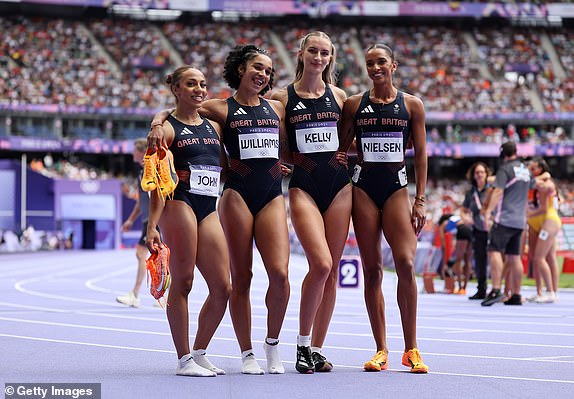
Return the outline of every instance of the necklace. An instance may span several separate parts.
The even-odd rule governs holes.
[[[180,117],[175,111],[173,114],[173,116],[181,122],[188,125],[198,125],[202,120],[201,116],[198,114],[190,120],[188,121],[184,118]]]

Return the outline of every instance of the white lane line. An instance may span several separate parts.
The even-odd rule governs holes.
[[[460,329],[450,328],[446,326],[444,327],[433,327],[417,326],[418,330],[422,329],[443,331],[447,334],[476,333],[485,333],[489,334],[493,333],[502,334],[512,334],[513,336],[520,335],[526,335],[543,336],[574,337],[574,333],[561,333],[542,331],[523,331],[501,330],[475,329],[470,328],[466,329]],[[400,327],[398,324],[393,327]],[[392,324],[388,324],[388,326],[393,326]]]
[[[56,308],[50,308],[34,306],[14,304],[0,301],[0,305],[33,310],[40,310],[48,312],[69,313],[127,320],[133,320],[157,322],[165,323],[165,313],[158,313],[163,316],[160,318],[128,315],[124,314],[111,314],[92,311],[64,310]],[[546,348],[574,349],[574,346],[511,342],[499,341],[459,340],[461,339],[428,338],[420,336],[416,338],[420,341],[436,342],[461,343],[477,345],[494,345],[526,347],[530,346]],[[329,331],[328,335],[339,336],[370,337],[371,333],[358,333]],[[403,340],[402,334],[387,334],[387,338],[392,339]],[[281,331],[298,333],[298,329],[284,327]],[[251,329],[266,331],[266,327],[253,325]],[[228,328],[232,328],[232,324],[222,322],[219,327]],[[194,318],[190,317],[190,324],[195,325],[198,323]],[[361,323],[361,325],[369,326],[369,323]],[[265,316],[253,317],[256,318],[265,318]],[[197,314],[197,312],[190,312],[190,314]],[[540,335],[547,335],[540,332]],[[337,323],[341,325],[346,323]]]
[[[455,376],[476,378],[495,379],[508,380],[521,381],[540,382],[557,383],[570,384],[574,384],[574,381],[570,380],[543,379],[531,378],[522,377],[502,376],[497,376],[478,374],[454,373],[433,372],[428,374],[438,375],[442,375]]]
[[[67,252],[66,255],[58,256],[44,256],[40,253],[37,253],[37,257],[30,257],[26,258],[20,257],[16,257],[12,259],[9,257],[4,257],[1,269],[3,279],[29,274],[37,277],[39,272],[46,276],[50,275],[46,273],[51,273],[56,270],[68,269],[82,263],[85,263],[87,257],[86,254],[71,253]],[[35,265],[40,263],[40,267]]]
[[[134,271],[134,267],[130,266],[122,269],[117,270],[113,272],[109,273],[90,279],[85,282],[85,286],[90,289],[98,292],[118,294],[118,291],[107,288],[103,288],[95,284],[99,282],[106,279],[114,277]]]
[[[25,285],[40,282],[52,281],[56,281],[56,278],[78,274],[88,271],[97,271],[97,270],[110,267],[109,263],[97,266],[96,264],[81,268],[72,268],[72,270],[68,270],[50,275],[51,276],[38,276],[31,278],[18,281],[14,284],[14,288],[18,291],[28,295],[51,299],[70,301],[76,303],[83,303],[94,304],[117,307],[118,305],[110,301],[102,301],[86,299],[77,297],[52,294],[45,293],[37,290],[33,290],[25,288]]]
[[[531,361],[551,360],[564,359],[574,359],[574,356],[574,355],[570,355],[568,356],[554,356],[542,357],[524,358],[524,360]],[[565,361],[574,363],[574,360],[572,361]]]
[[[574,324],[560,323],[542,323],[529,321],[531,322],[506,322],[504,323],[513,324],[526,325],[531,327],[534,323],[538,326],[554,328],[555,327],[574,327]],[[452,327],[448,325],[442,326],[425,326],[420,319],[429,319],[417,317],[418,321],[417,329],[441,330],[439,331],[458,329],[465,331],[466,329],[458,327]],[[431,319],[446,323],[463,322],[474,324],[480,324],[484,321],[480,319],[435,318]],[[337,324],[363,326],[370,326],[369,322],[337,320],[332,320],[330,324]],[[522,334],[522,330],[493,330],[485,328],[481,331],[518,334]],[[400,327],[400,324],[387,323],[387,326],[392,327]],[[335,313],[339,319],[344,316],[335,309]],[[566,334],[566,336],[574,335],[574,333],[555,333],[556,335]],[[352,317],[357,319],[357,314],[347,315]],[[526,334],[539,334],[538,332],[526,332]],[[468,329],[473,331],[478,329],[469,327]],[[547,332],[545,331],[539,333],[542,334],[547,334]],[[554,334],[554,333],[548,331],[548,334]],[[499,320],[496,324],[500,324]]]
[[[56,267],[50,267],[50,265],[44,265],[37,268],[21,268],[17,270],[10,272],[2,272],[2,279],[5,280],[9,278],[19,277],[23,275],[28,275],[30,274],[36,276],[40,273],[44,273],[50,272],[54,270],[60,270],[63,268],[59,265],[56,265]]]
[[[108,327],[92,325],[67,323],[46,321],[8,317],[0,317],[0,320],[21,323],[59,327],[93,330],[151,335],[171,336],[166,332],[160,332],[145,330],[139,330],[122,328]],[[489,356],[479,355],[453,354],[436,353],[430,352],[425,352],[425,355],[433,356],[445,356],[484,359],[511,360],[514,361],[534,361],[560,363],[574,363],[574,361],[568,361],[550,360],[542,358],[539,360],[535,360],[522,358]],[[373,348],[347,347],[326,345],[324,348],[339,350],[358,351],[371,352]],[[235,343],[236,338],[227,338],[214,336],[212,340],[230,341]],[[282,346],[295,346],[295,343],[286,342],[282,342]],[[388,338],[394,338],[400,340],[403,338],[400,334],[396,336],[388,336]],[[254,340],[254,342],[263,344],[263,341]],[[544,345],[544,347],[553,347],[555,346]],[[392,352],[403,353],[399,351],[389,351]],[[226,326],[232,328],[231,324]],[[195,337],[191,333],[190,337]],[[355,334],[346,334],[350,336]]]
[[[147,352],[164,353],[175,354],[174,350],[165,350],[115,345],[91,343],[87,342],[55,339],[7,334],[0,333],[0,337],[55,343],[105,348],[129,350]],[[574,384],[574,381],[570,380],[548,379],[542,379],[521,377],[503,376],[498,376],[478,374],[455,373],[439,372],[428,372],[429,375],[455,376],[477,378],[495,379],[525,381],[570,384]],[[219,355],[210,353],[209,356],[212,357],[234,359],[239,359],[239,356]],[[337,367],[357,369],[362,369],[362,367],[346,365],[341,365],[337,364]],[[409,372],[403,369],[388,369],[391,371]],[[293,361],[284,361],[282,363],[293,364]]]
[[[448,322],[453,321],[459,322],[478,323],[506,324],[513,325],[524,325],[531,326],[534,324],[538,326],[567,327],[574,327],[574,323],[550,323],[540,320],[533,316],[533,318],[528,321],[524,321],[493,319],[471,318],[460,318],[455,316],[458,316],[454,314],[452,318],[450,314],[442,317],[417,316],[417,320],[419,321],[423,320]],[[532,316],[524,315],[519,315],[522,317],[529,318]],[[566,317],[559,317],[562,318],[568,318]],[[469,315],[466,312],[465,315]],[[503,316],[508,316],[506,315],[500,315]]]

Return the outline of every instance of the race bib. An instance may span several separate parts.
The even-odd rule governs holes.
[[[403,166],[398,172],[398,176],[399,182],[401,186],[406,186],[408,181],[407,176],[406,166]]]
[[[359,179],[361,170],[362,169],[360,165],[356,164],[353,171],[352,181],[355,183],[357,183]]]
[[[365,132],[361,139],[361,143],[363,155],[363,160],[367,162],[403,162],[404,158],[403,143],[403,137],[402,132]]]
[[[279,159],[279,132],[278,128],[273,127],[271,128],[257,128],[245,129],[249,132],[238,134],[240,155],[240,159],[269,158]]]
[[[217,166],[203,165],[190,165],[190,178],[189,183],[190,187],[189,192],[195,194],[217,197],[219,195],[220,175],[221,167]]]
[[[339,143],[337,129],[337,123],[333,121],[327,122],[316,122],[299,124],[296,129],[296,135],[297,147],[300,153],[329,152],[333,152],[337,151]]]

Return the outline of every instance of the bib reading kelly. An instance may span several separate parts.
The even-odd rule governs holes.
[[[190,165],[190,179],[189,183],[190,187],[189,192],[195,194],[217,197],[219,195],[220,175],[221,167],[209,165]]]
[[[296,133],[297,147],[300,153],[331,152],[337,151],[339,143],[338,141],[337,126],[337,122],[333,121],[329,121],[325,122],[311,122],[298,124],[296,128]]]
[[[361,144],[363,155],[363,160],[367,162],[403,162],[404,158],[403,145],[403,136],[402,132],[364,132],[361,138]]]
[[[241,133],[238,135],[239,141],[240,159],[269,158],[279,159],[279,129],[275,127],[270,127],[268,128],[251,128],[241,129]]]

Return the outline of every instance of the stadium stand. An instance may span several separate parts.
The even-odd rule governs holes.
[[[535,146],[574,143],[574,36],[572,20],[560,27],[511,23],[510,19],[416,18],[359,18],[307,16],[267,17],[236,15],[226,18],[204,13],[185,13],[175,21],[127,19],[99,10],[96,17],[78,11],[73,18],[53,12],[43,16],[29,8],[27,12],[7,12],[0,15],[0,141],[15,138],[36,138],[43,142],[69,140],[87,141],[110,140],[112,148],[97,144],[95,152],[125,154],[116,164],[102,163],[108,167],[127,171],[130,147],[113,142],[127,142],[146,135],[151,115],[172,103],[171,93],[163,83],[166,72],[183,63],[197,65],[207,73],[209,96],[223,98],[233,94],[221,78],[224,58],[235,44],[253,43],[270,51],[276,70],[275,88],[285,87],[293,77],[299,39],[311,30],[323,30],[331,36],[338,52],[338,85],[350,95],[365,89],[368,83],[363,64],[363,50],[373,42],[388,42],[394,48],[399,65],[395,81],[399,87],[422,98],[426,107],[428,142],[439,147],[444,144],[498,144],[507,138]],[[462,162],[451,153],[437,155],[431,152],[430,173],[432,178],[446,176],[461,178]],[[553,147],[543,151],[546,156],[555,157],[553,169],[565,179],[574,169],[571,153],[561,153]],[[560,181],[565,200],[561,208],[564,214],[572,214],[572,183]],[[10,152],[3,147],[0,156],[16,157],[17,151]],[[301,7],[318,2],[299,2]],[[490,162],[495,163],[495,154],[489,154]],[[95,164],[103,160],[94,157]]]

